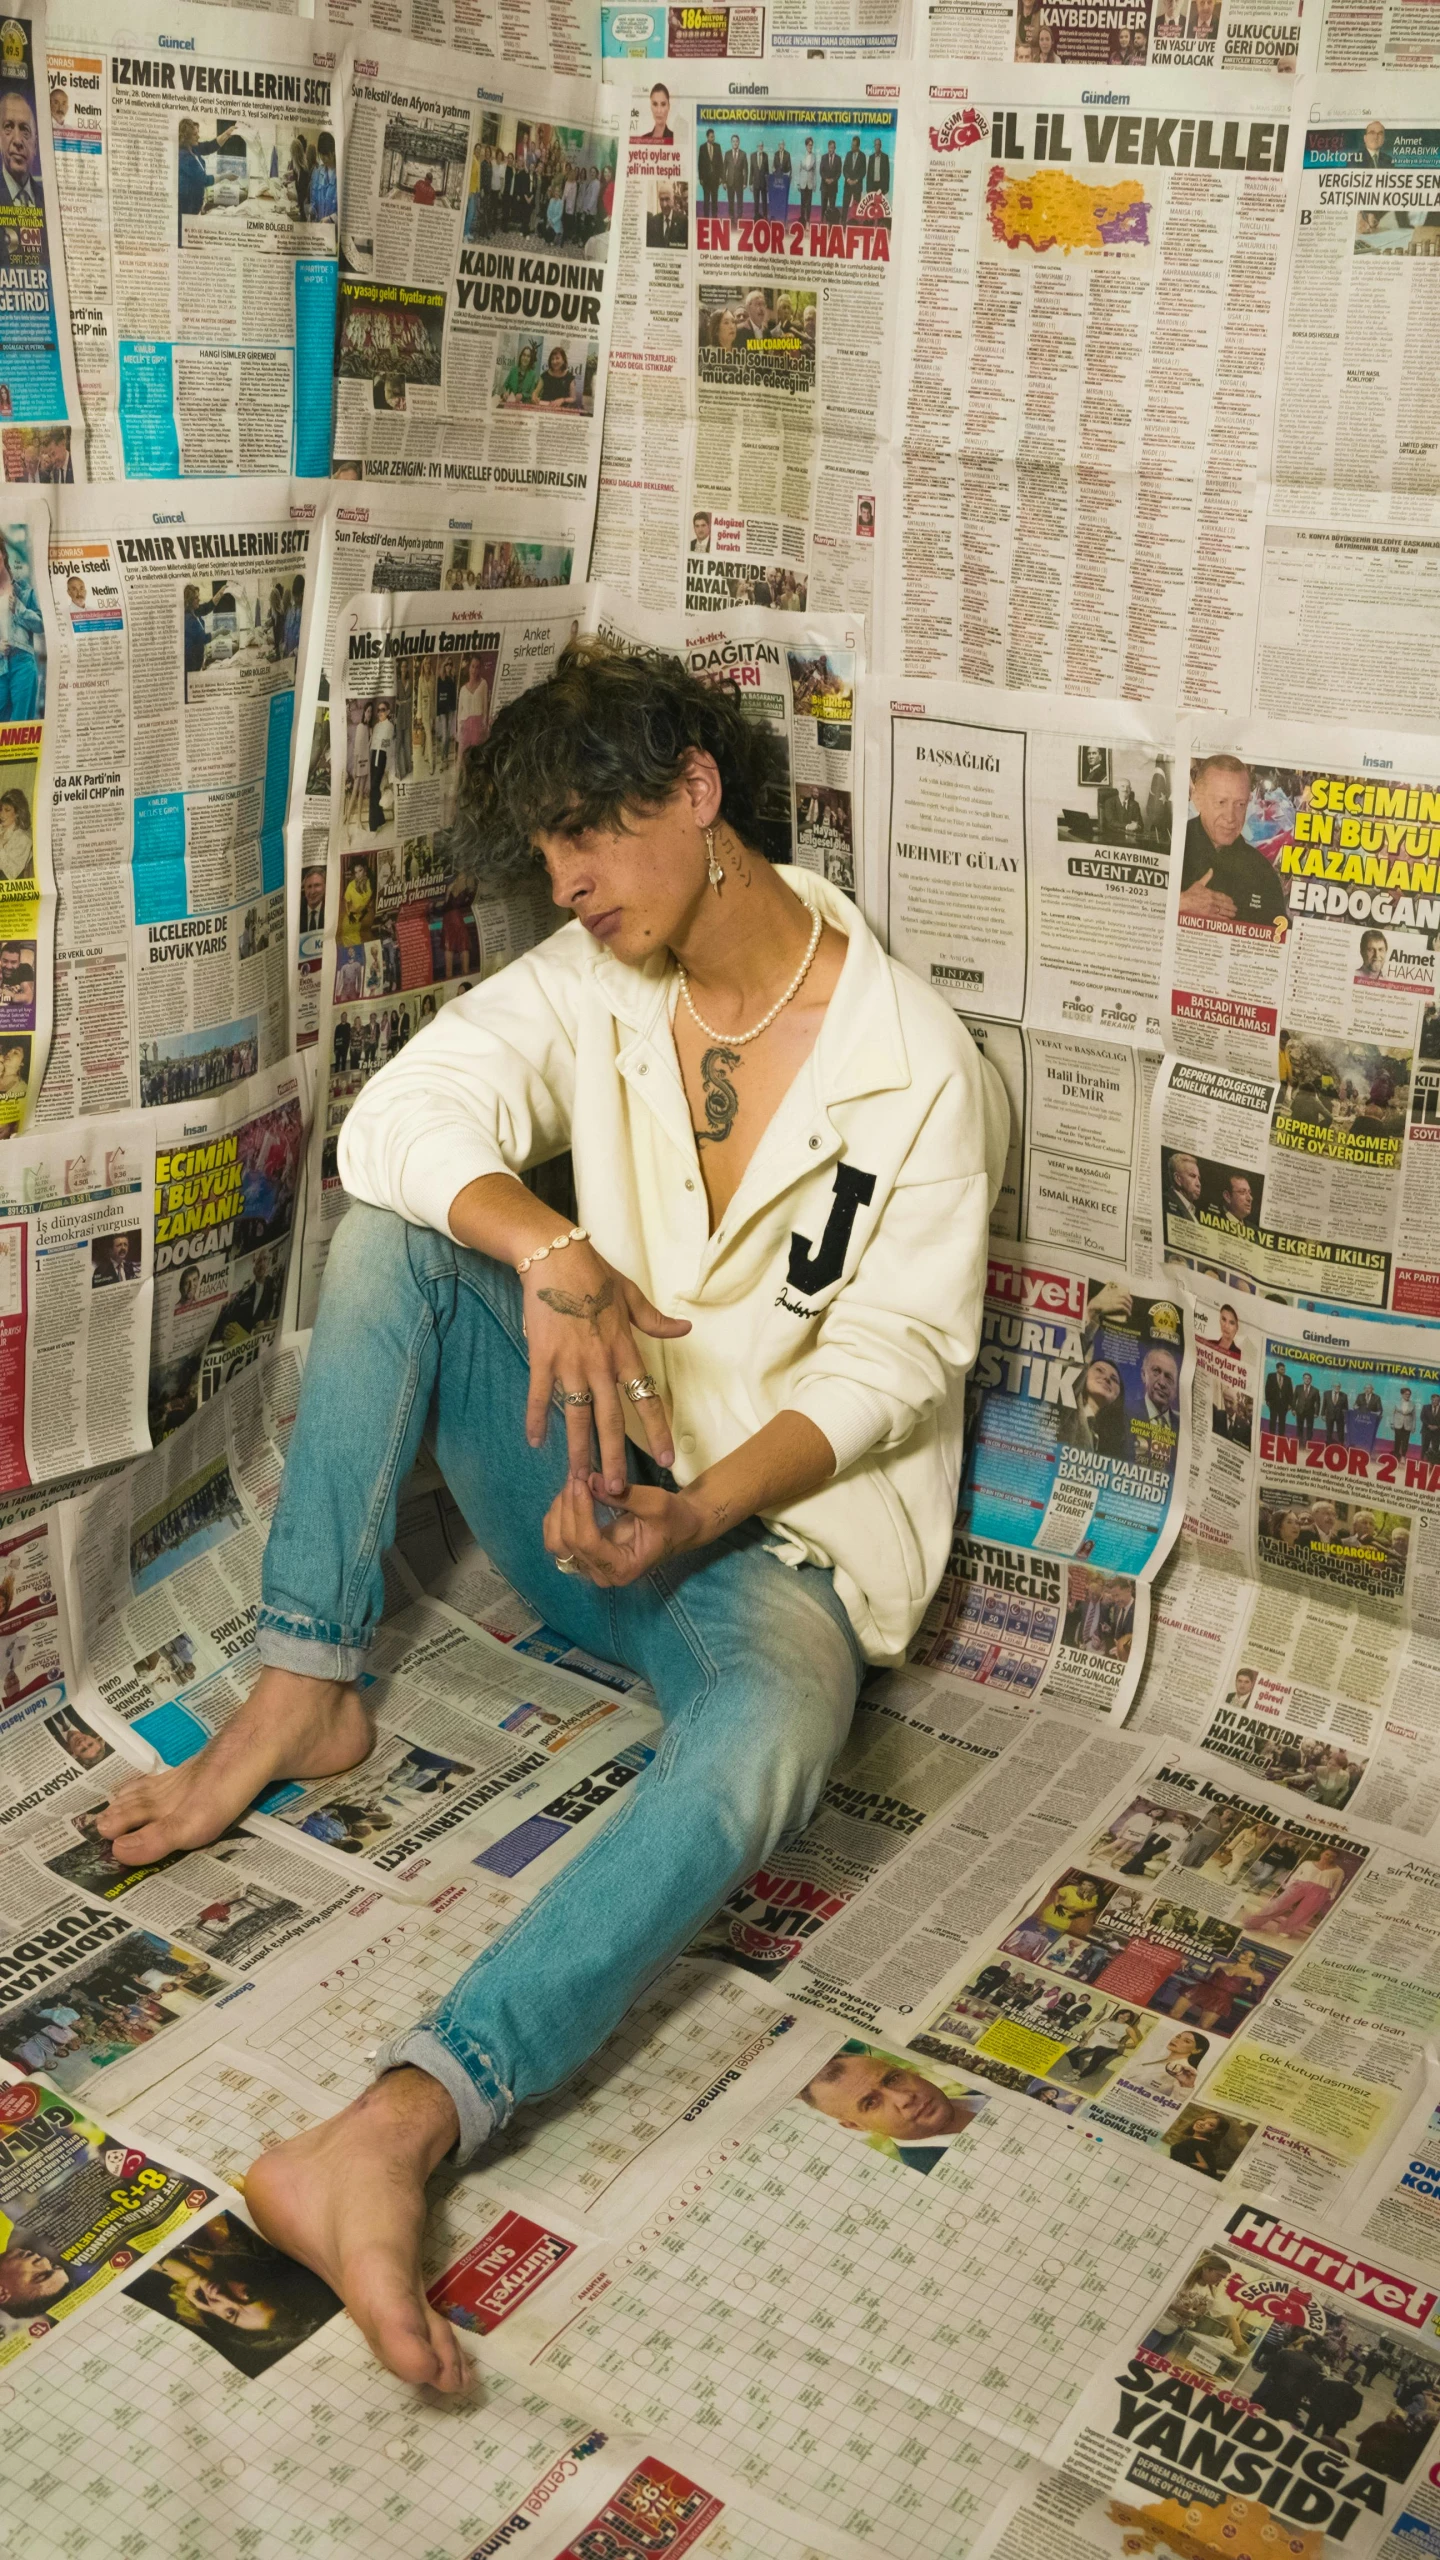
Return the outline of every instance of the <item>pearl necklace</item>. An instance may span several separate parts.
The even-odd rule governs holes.
[[[743,1047],[758,1038],[797,994],[811,966],[823,928],[823,917],[817,913],[804,957],[796,974],[780,998],[754,1027],[744,1032],[725,1032],[717,1030],[700,1015],[691,995],[687,973],[682,963],[676,963],[681,992],[686,1006],[695,1023],[711,1041],[733,1047]]]

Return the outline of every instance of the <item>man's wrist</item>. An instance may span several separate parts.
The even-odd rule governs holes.
[[[703,1474],[686,1487],[679,1490],[674,1498],[681,1507],[681,1529],[674,1548],[677,1553],[698,1551],[717,1541],[731,1524],[735,1514],[735,1503],[726,1499],[721,1488],[708,1484]]]

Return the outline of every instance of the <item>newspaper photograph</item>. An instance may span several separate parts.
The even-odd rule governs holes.
[[[980,1349],[967,1391],[967,1445],[951,1559],[916,1641],[915,1658],[980,1688],[997,1688],[1015,1699],[1058,1699],[1122,1721],[1135,1693],[1145,1653],[1150,1583],[1178,1531],[1188,1475],[1188,1415],[1192,1362],[1184,1300],[1142,1294],[1127,1280],[1098,1280],[1058,1261],[1039,1262],[997,1247],[990,1258]]]
[[[600,51],[607,64],[730,59],[750,65],[762,58],[788,58],[909,62],[914,48],[911,0],[849,0],[840,8],[814,0],[728,0],[706,0],[706,5],[667,5],[667,0],[645,0],[645,6],[629,5],[629,0],[600,0]],[[668,91],[662,77],[645,72],[654,82],[650,95],[657,137],[663,139]]]
[[[0,116],[0,263],[6,279],[0,290],[0,474],[6,481],[57,484],[87,478],[80,389],[75,358],[78,328],[72,337],[72,295],[85,295],[83,275],[68,276],[60,210],[59,162],[66,145],[64,98],[57,111],[53,74],[48,72],[45,13],[37,11],[4,19],[0,67],[5,103]],[[39,104],[43,84],[51,90],[48,114]]]
[[[449,484],[339,483],[330,491],[314,562],[316,641],[307,652],[298,702],[298,738],[310,743],[295,754],[289,827],[293,925],[297,936],[294,993],[294,1046],[310,1047],[318,1037],[327,888],[330,863],[331,703],[336,627],[349,604],[368,594],[504,592],[570,585],[583,575],[595,502],[593,480],[586,491],[477,489]]]
[[[50,504],[45,498],[13,493],[11,506],[0,510],[0,1140],[9,1140],[33,1118],[53,1035],[57,903],[53,862],[55,703],[51,692],[57,633],[45,567],[50,539]]]
[[[581,586],[534,592],[360,593],[336,616],[328,876],[319,1004],[315,1102],[298,1281],[298,1323],[311,1325],[331,1240],[347,1204],[338,1172],[338,1137],[351,1105],[368,1080],[439,1012],[555,926],[542,875],[501,889],[487,878],[482,849],[456,808],[463,756],[486,737],[498,709],[549,673],[562,651],[580,632],[590,593]]]
[[[11,1492],[130,1456],[147,1447],[146,1389],[153,1292],[153,1142],[142,1118],[131,1115],[110,1120],[100,1132],[74,1124],[13,1137],[0,1156],[0,1491]]]
[[[659,104],[638,67],[626,73],[629,183],[621,229],[593,575],[651,605],[714,612],[737,606],[856,615],[871,609],[890,404],[891,348],[902,246],[898,176],[899,89],[834,65],[768,65],[759,78],[716,83],[703,63],[673,61]]]
[[[0,2090],[0,2367],[12,2364],[116,2282],[136,2258],[170,2238],[215,2198],[215,2190],[186,2168],[167,2166],[125,2138],[94,2122],[57,2091],[34,2079],[5,2077]]]
[[[1209,1288],[1192,1303],[1197,1342],[1187,1527],[1216,1561],[1290,1593],[1356,1609],[1376,1625],[1374,1649],[1383,1651],[1386,1629],[1432,1639],[1439,1629],[1433,1561],[1440,1536],[1440,1455],[1426,1455],[1420,1420],[1427,1416],[1429,1445],[1440,1452],[1440,1343],[1430,1328],[1287,1310],[1242,1299],[1245,1315]],[[1227,1429],[1216,1430],[1215,1387],[1235,1397],[1234,1418],[1223,1402],[1217,1410]],[[1216,1377],[1223,1359],[1235,1385]]]
[[[334,87],[335,56],[312,23],[230,8],[187,7],[182,37],[163,6],[138,11],[118,0],[60,0],[45,37],[58,203],[75,311],[76,364],[90,479],[102,481],[327,473],[329,466],[341,136]]]
[[[296,691],[308,636],[308,575],[323,489],[274,478],[157,506],[154,493],[91,490],[68,495],[51,543],[49,582],[56,622],[53,852],[58,893],[55,1033],[37,1115],[42,1122],[211,1099],[290,1054],[285,834]]]
[[[1128,2342],[1129,2361],[1103,2362],[1053,2448],[1076,2492],[1063,2511],[1086,2532],[1092,2505],[1108,2538],[1085,2548],[1180,2552],[1188,2515],[1223,2521],[1236,2551],[1285,2546],[1323,2560],[1378,2551],[1405,2506],[1407,2483],[1422,2488],[1440,2414],[1440,2358],[1434,2338],[1435,2291],[1329,2235],[1329,2222],[1293,2221],[1244,2199],[1222,2207],[1208,2234],[1169,2275]],[[1077,2547],[1059,2535],[1029,2545],[1046,2558]]]
[[[968,89],[931,80],[907,104],[904,147],[919,183],[915,219],[926,257],[905,262],[895,406],[902,517],[888,546],[876,658],[908,678],[1203,707],[1240,698],[1235,651],[1245,652],[1258,601],[1270,389],[1257,349],[1279,342],[1301,154],[1283,85],[1227,77],[1223,112],[1198,114],[1191,79],[1148,69],[1125,74],[1123,89],[1090,92],[1084,71],[1047,70],[1017,66],[981,113]],[[1225,383],[1224,398],[1197,395],[1199,383]],[[1203,200],[1203,246],[1189,211]]]
[[[599,458],[605,368],[613,293],[612,228],[624,222],[616,93],[595,83],[506,67],[502,86],[475,83],[473,63],[434,48],[376,36],[374,51],[357,59],[346,93],[347,166],[337,338],[335,454],[341,477],[459,480],[481,486],[570,492],[593,485]]]

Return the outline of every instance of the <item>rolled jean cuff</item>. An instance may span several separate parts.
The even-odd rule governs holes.
[[[468,2165],[491,2134],[506,2120],[510,2111],[496,2083],[493,2100],[480,2086],[439,2034],[429,2028],[417,2026],[380,2049],[374,2063],[376,2077],[407,2064],[420,2069],[441,2084],[452,2098],[459,2124],[459,2138],[453,2156],[460,2168]]]
[[[256,1614],[255,1647],[261,1663],[320,1680],[352,1682],[359,1677],[367,1664],[371,1640],[349,1641],[348,1631],[327,1622],[283,1616],[262,1607]]]

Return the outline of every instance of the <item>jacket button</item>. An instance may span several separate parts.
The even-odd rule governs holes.
[[[821,1142],[818,1135],[812,1135],[809,1140],[809,1146],[812,1151],[818,1150]]]
[[[643,1062],[638,1065],[637,1072],[642,1075],[648,1072],[648,1064]]]
[[[693,1178],[686,1177],[684,1186],[687,1192],[693,1192],[695,1187]]]

